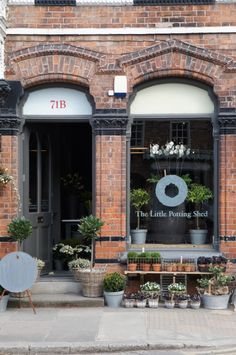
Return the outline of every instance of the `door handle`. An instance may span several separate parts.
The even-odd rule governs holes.
[[[44,221],[44,217],[42,216],[38,216],[37,221],[39,223],[43,223]]]

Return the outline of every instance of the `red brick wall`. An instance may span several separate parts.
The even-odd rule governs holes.
[[[10,222],[12,218],[16,216],[18,212],[18,184],[17,180],[18,176],[18,137],[14,136],[1,136],[0,164],[3,168],[7,168],[10,175],[14,178],[14,182],[9,182],[5,187],[0,190],[0,235],[7,235],[7,226]]]
[[[105,223],[102,229],[102,237],[120,237],[121,240],[113,241],[102,241],[96,243],[96,259],[117,259],[119,252],[123,252],[125,248],[125,243],[124,239],[126,235],[126,138],[122,136],[113,135],[115,136],[106,135],[104,136],[96,136],[96,215],[100,217]]]
[[[235,4],[231,3],[223,4],[217,4],[211,5],[154,6],[95,6],[61,7],[39,6],[35,7],[31,6],[11,6],[9,14],[9,23],[10,27],[16,27],[53,28],[57,27],[62,28],[104,28],[111,27],[115,28],[120,27],[162,27],[166,26],[173,27],[187,27],[191,26],[196,27],[229,25],[233,26],[236,25],[236,9]]]

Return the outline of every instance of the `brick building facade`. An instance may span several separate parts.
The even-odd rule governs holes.
[[[28,203],[25,197],[26,189],[30,190],[30,180],[27,187],[27,171],[24,166],[27,154],[25,139],[32,131],[39,137],[41,130],[49,132],[60,131],[61,142],[52,132],[52,146],[58,147],[64,138],[66,142],[62,150],[63,154],[72,136],[76,140],[68,125],[73,123],[74,130],[78,132],[79,141],[83,138],[80,130],[81,124],[87,126],[87,137],[91,142],[91,151],[79,146],[72,147],[71,152],[77,150],[77,155],[73,152],[73,159],[88,152],[91,171],[85,174],[93,194],[93,211],[106,222],[102,230],[101,241],[96,244],[96,262],[117,266],[119,255],[127,249],[126,239],[129,234],[129,185],[131,170],[130,163],[130,143],[131,127],[139,115],[132,114],[132,103],[143,87],[154,86],[160,83],[183,83],[208,90],[214,109],[205,119],[210,123],[214,149],[213,159],[214,175],[212,182],[214,189],[214,224],[212,244],[233,261],[236,260],[236,223],[235,210],[236,206],[235,187],[236,160],[235,156],[236,140],[236,7],[235,1],[199,3],[191,1],[174,5],[155,2],[111,1],[103,2],[90,0],[78,2],[56,1],[57,6],[50,6],[51,1],[11,0],[1,2],[1,59],[0,156],[1,165],[7,168],[17,182],[21,199],[19,213],[18,193],[12,184],[1,190],[0,213],[0,257],[16,247],[7,238],[7,225],[13,217],[20,213],[27,214]],[[69,88],[85,93],[93,113],[79,116],[46,113],[41,115],[40,91],[46,88]],[[56,221],[50,232],[51,243],[58,240],[61,216],[60,211],[52,209],[58,202],[59,187],[55,184],[50,193],[52,200],[49,209]],[[24,108],[31,94],[38,92],[39,104],[31,117],[29,110]],[[127,92],[121,97],[114,89],[115,76],[127,82]],[[156,122],[157,136],[159,120],[181,120],[181,111],[178,115],[158,113]],[[62,170],[59,156],[55,157],[56,148],[54,148],[53,170],[58,172],[50,177],[58,179]],[[182,117],[189,121],[204,119],[202,114],[184,115],[184,109]],[[146,115],[155,123],[155,113]],[[64,100],[62,96],[49,98],[56,101]],[[58,104],[57,110],[64,108]],[[65,136],[61,132],[67,129]],[[85,164],[78,158],[79,164]]]

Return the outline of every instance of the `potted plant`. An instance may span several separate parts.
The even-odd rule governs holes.
[[[167,287],[168,292],[170,295],[169,303],[171,304],[171,308],[173,308],[173,302],[175,305],[175,298],[181,295],[186,293],[186,286],[182,283],[177,283],[175,282],[171,284]],[[168,306],[167,308],[169,308]]]
[[[203,202],[205,202],[213,198],[213,194],[211,190],[207,187],[203,185],[195,183],[191,183],[186,199],[186,200],[192,202],[198,210],[198,211],[195,212],[199,212],[201,208]],[[196,213],[196,229],[191,229],[190,232],[191,243],[194,244],[204,244],[206,240],[207,231],[206,229],[202,229],[200,228],[199,217],[199,213]]]
[[[182,309],[184,309],[188,307],[188,303],[190,296],[187,294],[179,294],[178,296],[177,294],[177,299],[176,299],[178,307]]]
[[[134,251],[129,251],[127,254],[127,262],[128,270],[131,271],[136,271],[137,269],[137,265],[138,265],[137,263],[138,253]]]
[[[140,285],[140,287],[141,293],[145,295],[147,299],[148,305],[151,308],[157,308],[158,306],[159,301],[159,297],[161,290],[161,288],[159,284],[155,282],[147,282],[144,284]]]
[[[139,269],[143,271],[150,271],[151,267],[151,253],[149,252],[142,252],[138,254],[139,265]]]
[[[162,271],[161,270],[161,256],[159,252],[151,252],[150,257],[151,255],[152,266],[152,270],[158,272]]]
[[[128,308],[132,308],[134,307],[136,302],[136,298],[134,297],[136,297],[134,293],[124,293],[123,300],[124,307]]]
[[[132,243],[137,244],[145,244],[146,240],[147,229],[140,229],[140,216],[142,209],[142,207],[148,204],[150,200],[150,195],[145,189],[139,188],[137,189],[132,189],[130,194],[130,198],[131,204],[135,209],[137,217],[137,225],[136,229],[132,229],[131,232],[131,239]]]
[[[201,298],[199,294],[194,294],[190,296],[190,307],[193,309],[199,309],[201,304]]]
[[[165,292],[162,294],[162,298],[164,301],[165,307],[168,309],[173,309],[175,305],[175,303],[174,296],[169,292]]]
[[[4,312],[6,311],[9,298],[9,292],[5,290],[0,286],[0,312]]]
[[[83,217],[79,220],[78,229],[79,233],[86,239],[84,240],[90,241],[91,245],[91,252],[90,267],[86,269],[79,269],[79,277],[81,281],[82,285],[82,292],[85,297],[98,297],[102,296],[103,292],[103,282],[106,272],[106,268],[94,268],[94,245],[95,241],[98,237],[98,233],[100,232],[101,228],[105,223],[100,219],[95,216],[91,215],[89,216]]]
[[[118,272],[112,272],[114,273],[107,274],[104,278],[103,284],[104,294],[105,300],[108,307],[117,308],[120,306],[123,298],[125,286],[126,286],[126,277]]]
[[[230,295],[229,285],[234,279],[233,275],[228,275],[223,272],[223,268],[217,266],[213,266],[208,270],[214,275],[209,278],[203,277],[197,280],[199,286],[198,291],[200,292],[204,308],[213,309],[227,309]]]
[[[8,170],[6,168],[0,167],[0,188],[5,187],[9,182],[13,180],[13,177],[12,176],[8,174]]]
[[[68,262],[68,265],[69,269],[72,273],[74,277],[75,281],[80,281],[79,276],[79,271],[82,269],[86,269],[90,267],[90,260],[82,258],[77,258]]]
[[[45,264],[45,262],[44,261],[40,259],[35,257],[34,259],[36,260],[38,271],[38,273],[36,281],[39,281],[42,269],[44,268]]]
[[[8,226],[8,233],[13,240],[18,242],[18,247],[20,248],[23,241],[27,238],[32,234],[32,222],[24,217],[18,217],[13,219],[12,220]]]

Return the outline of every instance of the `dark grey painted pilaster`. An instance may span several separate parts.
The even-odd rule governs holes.
[[[122,110],[114,109],[108,110],[104,109],[106,110],[96,110],[91,120],[91,124],[95,135],[126,135],[126,133],[128,122],[128,116],[126,110]]]
[[[21,83],[18,81],[10,81],[0,80],[0,135],[15,135],[18,133],[20,124],[20,119],[17,112],[18,104],[20,98],[23,94],[23,89]]]
[[[227,134],[236,134],[236,109],[232,108],[233,109],[222,109],[219,114],[218,116],[219,128],[219,133],[224,135]]]

